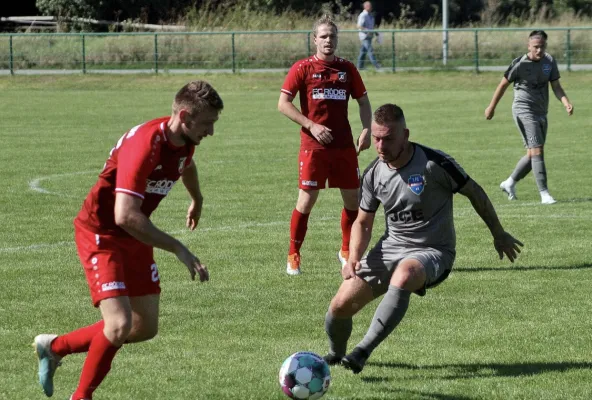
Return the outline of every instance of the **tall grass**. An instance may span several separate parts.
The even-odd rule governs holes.
[[[315,50],[312,36],[307,33],[279,33],[255,34],[254,31],[310,31],[314,19],[291,10],[262,12],[254,10],[245,4],[230,8],[201,7],[188,10],[179,22],[188,27],[188,31],[201,34],[159,34],[157,41],[158,53],[156,57],[154,35],[85,36],[84,56],[82,50],[82,36],[40,36],[30,35],[13,37],[12,56],[14,69],[50,68],[55,69],[82,69],[83,59],[87,69],[126,68],[155,68],[157,61],[159,70],[174,69],[218,69],[287,68],[296,60],[307,56]],[[393,62],[400,67],[425,66],[440,66],[442,57],[442,33],[426,30],[442,28],[436,21],[431,21],[421,29],[411,32],[397,32],[394,38],[390,32],[384,34],[384,44],[375,46],[376,55],[383,65],[390,66]],[[479,33],[478,54],[480,65],[506,65],[513,58],[523,53],[526,47],[526,31],[489,31]],[[476,55],[474,32],[453,32],[449,34],[448,66],[474,66]],[[547,19],[543,11],[528,16],[520,23],[516,20],[504,27],[527,28],[592,26],[592,20],[565,13],[552,20]],[[359,50],[357,32],[343,32],[355,29],[355,15],[343,7],[335,17],[341,30],[338,54],[344,58],[355,59]],[[571,63],[592,63],[592,30],[576,30],[570,32]],[[548,50],[561,62],[567,62],[567,31],[551,31]],[[8,37],[0,37],[0,69],[9,69],[10,57]],[[410,19],[404,12],[399,19],[382,25],[380,29],[401,29],[411,26]],[[492,26],[503,27],[495,23],[495,15],[484,15],[484,19],[492,21]],[[252,32],[234,34],[234,52],[231,31]]]

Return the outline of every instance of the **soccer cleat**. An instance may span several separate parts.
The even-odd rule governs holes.
[[[60,357],[51,351],[51,342],[58,336],[53,334],[40,334],[35,337],[33,345],[34,348],[39,360],[38,365],[38,374],[40,383],[46,396],[50,398],[53,394],[54,389],[53,382],[53,378],[56,370],[61,364],[61,357]]]
[[[301,274],[300,265],[300,254],[296,253],[295,253],[288,255],[288,257],[286,271],[288,275],[297,275]]]
[[[351,353],[347,355],[342,358],[341,363],[345,368],[351,370],[355,374],[359,374],[363,369],[367,359],[370,356],[363,349],[356,347]]]
[[[546,193],[545,194],[541,194],[541,203],[549,205],[550,204],[554,204],[557,202],[550,194]]]
[[[512,201],[513,200],[517,200],[515,188],[515,185],[512,185],[507,182],[508,181],[504,181],[500,183],[500,189],[507,194],[508,198],[508,200]]]
[[[323,358],[328,365],[337,365],[341,364],[341,361],[343,357],[330,352],[331,353],[326,354]]]
[[[349,258],[349,251],[339,250],[337,254],[338,259],[341,264],[341,268],[343,269],[347,263],[347,262]]]

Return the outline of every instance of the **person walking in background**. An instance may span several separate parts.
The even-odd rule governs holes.
[[[373,66],[377,69],[381,68],[380,65],[376,59],[373,52],[372,43],[373,37],[379,35],[372,32],[366,32],[375,28],[375,20],[373,15],[371,14],[372,10],[372,5],[370,1],[366,1],[363,5],[364,10],[359,14],[357,22],[357,26],[360,31],[359,36],[361,43],[360,51],[357,62],[357,68],[360,70],[364,69],[365,58],[367,54]]]
[[[84,269],[93,304],[100,310],[102,319],[96,323],[62,335],[42,334],[36,336],[33,344],[39,360],[39,381],[46,396],[52,396],[54,391],[54,374],[63,357],[75,353],[87,353],[77,388],[69,400],[88,400],[109,372],[114,356],[124,344],[151,340],[158,332],[160,279],[153,252],[154,247],[171,252],[186,266],[193,280],[197,275],[202,282],[209,280],[208,270],[190,250],[175,238],[157,228],[148,218],[180,177],[192,201],[187,211],[186,224],[189,229],[194,230],[199,222],[203,202],[196,165],[192,159],[195,148],[206,137],[214,134],[214,125],[223,107],[223,102],[214,88],[204,81],[194,81],[187,84],[177,92],[172,105],[172,115],[152,120],[135,127],[124,134],[111,151],[97,182],[92,188],[75,220],[75,240],[80,260]]]
[[[547,35],[543,30],[535,30],[530,33],[528,41],[528,53],[513,60],[496,89],[489,105],[485,111],[485,116],[488,121],[494,117],[495,109],[511,82],[514,87],[514,98],[512,108],[514,120],[521,134],[527,154],[520,159],[511,175],[504,181],[500,185],[501,190],[507,194],[509,200],[516,200],[516,183],[522,179],[532,170],[534,174],[540,195],[542,204],[553,204],[557,201],[549,194],[547,183],[547,176],[543,150],[546,139],[548,123],[547,118],[549,98],[548,88],[549,82],[555,95],[560,100],[569,116],[573,115],[573,107],[559,81],[560,75],[556,61],[550,54],[546,53]]]
[[[372,112],[366,89],[358,71],[352,63],[335,55],[338,42],[338,28],[330,17],[324,16],[316,22],[313,29],[316,54],[296,62],[290,70],[281,89],[277,110],[301,126],[300,134],[301,140],[299,158],[299,193],[296,206],[292,213],[290,224],[290,241],[286,271],[290,275],[300,275],[300,250],[307,231],[309,216],[321,190],[326,185],[340,189],[344,207],[341,214],[342,244],[338,254],[339,261],[344,265],[349,255],[349,246],[351,227],[358,213],[358,205],[359,171],[356,150],[348,117],[348,104],[350,96],[358,101],[360,118],[363,129],[357,141],[357,153],[370,147],[370,131]],[[299,91],[300,111],[292,102]]]

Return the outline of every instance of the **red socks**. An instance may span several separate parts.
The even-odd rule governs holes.
[[[102,330],[95,335],[90,344],[88,352],[82,371],[78,387],[72,397],[74,399],[91,399],[94,391],[99,385],[110,370],[113,359],[120,347],[115,347],[105,336]]]
[[[358,210],[350,210],[343,208],[341,216],[342,241],[341,251],[349,251],[349,245],[351,233],[352,226],[358,214]]]
[[[301,247],[305,237],[307,230],[307,225],[310,214],[301,214],[298,210],[294,209],[292,214],[290,226],[290,243],[289,250],[288,254],[298,253]]]
[[[97,333],[103,330],[104,325],[104,321],[102,320],[90,326],[81,328],[64,335],[59,336],[51,343],[51,351],[61,357],[63,357],[69,354],[76,353],[87,352],[92,340]]]

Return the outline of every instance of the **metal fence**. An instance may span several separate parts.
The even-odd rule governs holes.
[[[140,33],[30,33],[0,34],[0,73],[7,74],[53,73],[130,72],[168,73],[204,71],[239,72],[263,70],[287,69],[297,60],[315,53],[312,33],[308,31],[256,31],[252,32],[180,32]],[[440,29],[410,30],[377,30],[382,39],[381,43],[374,42],[374,52],[385,71],[394,71],[410,69],[461,69],[477,71],[503,69],[516,57],[527,52],[527,35],[531,28],[474,28],[474,29],[447,29],[447,46],[443,46],[444,31]],[[549,36],[547,51],[554,56],[563,70],[592,69],[592,27],[545,28]],[[357,30],[340,30],[338,56],[356,61],[360,45]]]

